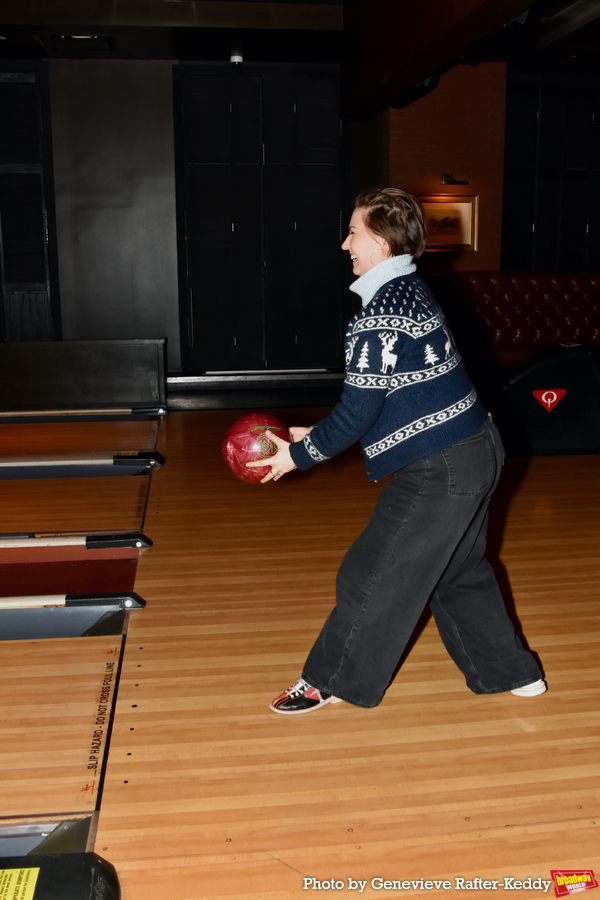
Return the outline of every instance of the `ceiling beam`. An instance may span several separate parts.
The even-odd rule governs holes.
[[[600,3],[596,0],[577,0],[570,5],[553,16],[542,17],[541,23],[542,33],[536,42],[536,50],[542,49],[575,32],[600,18]]]
[[[187,0],[183,2],[166,2],[162,0],[15,0],[0,0],[0,26],[41,26],[71,30],[75,28],[85,31],[100,31],[114,27],[226,28],[277,29],[339,31],[343,30],[343,5],[339,4],[246,2],[207,0]]]
[[[396,96],[445,68],[474,45],[516,17],[531,5],[531,0],[421,0],[417,3],[404,0],[345,0],[345,26],[347,41],[343,103],[345,115],[356,118],[369,118],[392,104]]]

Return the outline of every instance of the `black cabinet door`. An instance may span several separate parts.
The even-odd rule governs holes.
[[[332,368],[338,366],[341,324],[340,271],[341,168],[337,84],[333,79],[282,77],[271,76],[264,79],[264,136],[265,156],[264,173],[265,247],[265,341],[268,367],[273,368]]]
[[[242,74],[181,74],[178,185],[179,247],[182,324],[182,353],[186,372],[227,372],[282,369],[336,368],[341,364],[341,255],[340,251],[341,169],[338,81],[336,77],[276,72]]]
[[[263,260],[261,226],[262,135],[261,126],[261,79],[211,76],[191,76],[184,80],[183,124],[185,241],[183,251],[185,255],[186,359],[190,370],[259,368],[263,357]]]

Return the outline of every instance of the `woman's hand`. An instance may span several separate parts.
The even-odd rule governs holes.
[[[294,443],[302,441],[307,434],[309,434],[314,426],[308,427],[294,426],[288,429]]]
[[[271,480],[278,480],[285,474],[296,468],[289,451],[289,443],[278,436],[267,430],[265,433],[271,442],[275,444],[278,448],[277,453],[267,459],[246,463],[247,468],[271,466],[271,470],[260,482],[265,483]],[[293,431],[305,429],[290,429],[290,435]]]

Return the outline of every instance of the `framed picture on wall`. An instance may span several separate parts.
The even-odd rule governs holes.
[[[478,251],[478,225],[479,197],[475,195],[461,195],[437,194],[435,195],[422,195],[418,197],[424,207],[428,229],[428,240],[426,252]]]

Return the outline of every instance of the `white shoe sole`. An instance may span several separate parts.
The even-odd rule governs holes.
[[[546,683],[541,678],[539,680],[533,683],[511,691],[515,695],[528,697],[537,696],[543,694],[547,689]]]

